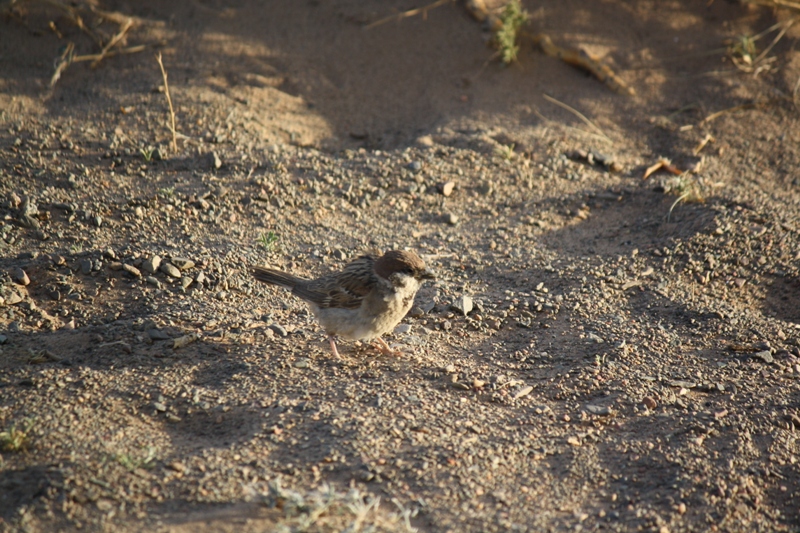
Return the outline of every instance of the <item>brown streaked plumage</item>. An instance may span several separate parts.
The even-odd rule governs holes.
[[[328,334],[333,354],[339,357],[334,338],[338,335],[351,340],[377,340],[383,353],[392,352],[380,336],[392,330],[408,312],[421,283],[434,277],[421,258],[412,251],[392,250],[377,258],[372,255],[362,255],[345,266],[343,270],[310,280],[277,270],[258,266],[252,268],[253,275],[258,281],[287,288],[296,296],[306,301],[320,324]]]

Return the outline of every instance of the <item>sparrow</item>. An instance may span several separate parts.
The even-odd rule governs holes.
[[[376,341],[384,354],[401,355],[391,349],[381,336],[393,330],[411,308],[416,294],[424,281],[436,278],[418,255],[412,251],[390,250],[379,257],[369,254],[362,255],[346,265],[341,272],[334,272],[316,279],[307,279],[274,269],[254,265],[251,270],[257,281],[290,289],[292,294],[307,302],[312,312],[328,336],[333,356],[340,357],[335,342],[336,335],[351,340]]]

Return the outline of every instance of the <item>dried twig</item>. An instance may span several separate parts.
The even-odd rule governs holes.
[[[604,132],[586,117],[577,110],[562,102],[546,94],[543,94],[543,97],[550,102],[555,104],[565,109],[573,114],[581,120],[592,129],[600,136],[610,142],[613,142]]]
[[[589,72],[599,80],[607,85],[613,90],[619,93],[631,95],[635,95],[635,90],[629,86],[607,65],[602,62],[597,58],[591,56],[583,50],[571,49],[555,45],[550,38],[546,34],[527,35],[546,55],[559,59],[573,66]]]
[[[700,123],[700,125],[707,124],[725,114],[742,110],[755,108],[757,103],[747,103],[718,111],[709,115],[703,119]]]
[[[54,86],[60,78],[63,72],[74,60],[73,54],[74,50],[74,43],[70,42],[66,46],[61,54],[55,63],[55,69],[50,81],[50,88],[54,87]]]
[[[137,45],[133,46],[109,51],[105,54],[89,54],[74,56],[71,61],[73,63],[89,61],[96,61],[103,58],[109,58],[118,55],[137,53],[145,50],[149,45]]]
[[[172,135],[172,146],[173,152],[177,152],[177,142],[176,121],[175,114],[169,89],[167,77],[167,73],[163,65],[161,53],[160,52],[155,56],[162,74],[167,102],[169,107],[170,119],[169,128]]]
[[[368,25],[363,28],[368,30],[373,28],[395,20],[399,21],[403,19],[412,17],[422,13],[423,19],[427,18],[427,12],[447,3],[453,2],[455,0],[436,0],[436,1],[428,5],[403,12],[381,19]]]
[[[128,17],[121,25],[120,29],[103,48],[100,53],[98,58],[91,64],[91,68],[96,68],[102,59],[106,57],[112,47],[113,48],[121,40],[133,24],[133,20]]]

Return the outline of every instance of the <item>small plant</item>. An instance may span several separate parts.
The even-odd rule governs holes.
[[[514,158],[515,154],[515,144],[512,144],[506,145],[499,145],[495,147],[495,154],[505,160],[509,161]]]
[[[146,162],[151,162],[155,151],[155,148],[151,147],[147,147],[149,148],[142,148],[139,150]]]
[[[517,56],[519,49],[517,43],[520,29],[527,23],[530,18],[529,14],[522,6],[520,0],[511,0],[506,6],[500,18],[502,25],[496,32],[494,38],[495,44],[499,51],[500,57],[502,62],[507,65],[517,60]]]
[[[76,243],[70,246],[70,252],[73,254],[79,254],[83,252],[83,247],[81,243]]]
[[[259,238],[259,242],[263,248],[267,251],[272,251],[274,248],[278,240],[278,237],[276,233],[272,231],[265,233],[267,234],[262,233]]]
[[[0,432],[0,450],[8,452],[18,452],[27,448],[29,444],[29,433],[34,424],[33,420],[27,419],[20,425],[11,424],[7,430]]]
[[[133,471],[140,468],[145,469],[149,469],[154,466],[156,457],[155,454],[156,450],[152,447],[148,447],[147,452],[143,457],[136,457],[131,454],[124,453],[114,455],[113,457],[117,462],[128,470]]]
[[[160,196],[164,198],[170,198],[174,195],[175,191],[175,187],[167,187],[159,189],[158,194]]]
[[[745,35],[740,35],[733,43],[730,48],[730,53],[735,62],[740,61],[746,65],[752,65],[755,59],[757,52],[757,47],[755,39],[751,36]]]

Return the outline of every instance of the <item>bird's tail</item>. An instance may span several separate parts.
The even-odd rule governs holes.
[[[264,283],[281,286],[290,289],[294,289],[297,284],[307,281],[306,280],[278,270],[257,266],[253,266],[251,271],[255,279]]]

